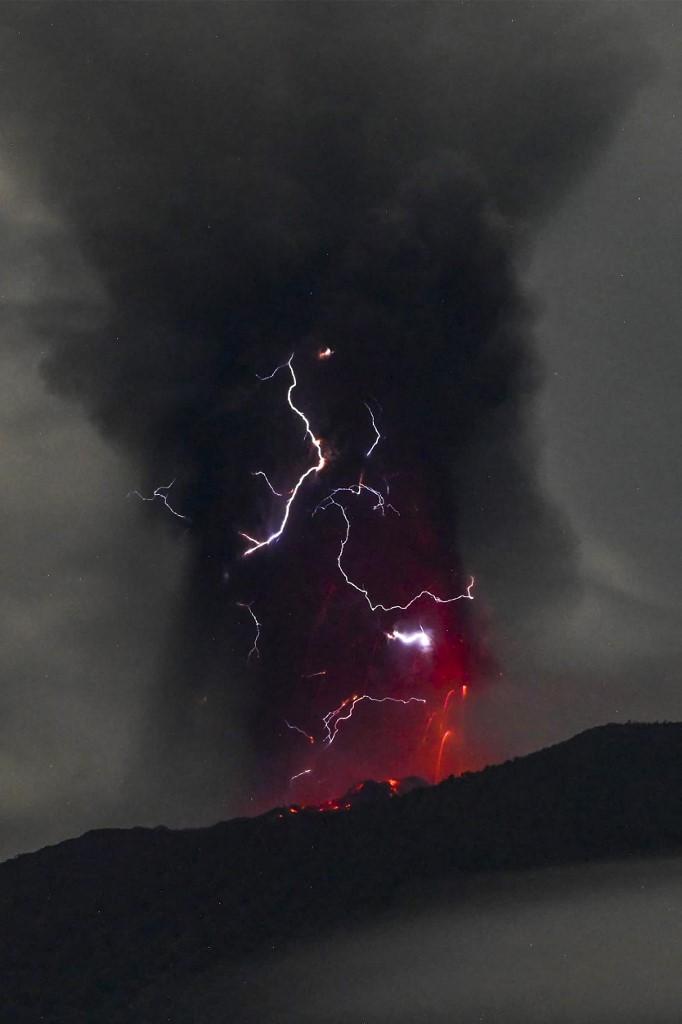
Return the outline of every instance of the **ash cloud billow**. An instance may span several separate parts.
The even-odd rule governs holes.
[[[436,699],[454,675],[482,685],[493,672],[496,633],[520,630],[557,602],[569,600],[578,584],[572,539],[537,484],[531,404],[542,375],[532,345],[532,312],[517,279],[535,232],[597,155],[651,69],[633,20],[600,5],[171,5],[59,5],[3,10],[13,99],[3,99],[3,131],[17,167],[36,177],[41,194],[64,218],[106,294],[106,310],[95,322],[51,313],[45,374],[51,388],[74,399],[133,464],[143,495],[175,479],[171,499],[187,523],[151,503],[139,510],[182,537],[192,550],[173,628],[160,660],[156,696],[143,755],[158,771],[159,814],[201,796],[202,809],[223,789],[224,750],[247,728],[254,753],[253,791],[273,792],[273,780],[306,771],[305,785],[324,787],[358,774],[400,771],[396,735],[426,773],[416,739],[403,739],[414,711],[382,710],[387,739],[377,738],[377,709],[364,712],[354,742],[325,762],[318,752],[320,715],[356,691],[408,697],[424,663],[397,664],[383,631],[401,623],[369,612],[361,597],[346,588],[335,563],[344,525],[334,507],[312,518],[312,510],[334,488],[365,480],[389,494],[402,516],[378,516],[358,498],[351,506],[356,527],[346,563],[377,595],[401,602],[424,587],[457,594],[474,573],[480,603],[425,608],[410,625],[438,628],[452,646],[448,658],[435,659],[419,694]],[[287,374],[261,381],[294,352],[298,399],[328,454],[328,466],[304,486],[279,544],[245,559],[241,530],[262,538],[276,527],[280,507],[254,471],[266,471],[276,489],[287,489],[310,462],[300,426],[286,403]],[[254,623],[243,606],[250,603],[261,624],[260,654],[247,661]],[[365,402],[375,411],[382,438],[369,461],[364,455],[373,435]],[[281,723],[287,716],[318,742],[313,750]]]

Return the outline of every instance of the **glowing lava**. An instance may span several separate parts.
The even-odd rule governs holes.
[[[437,784],[440,778],[443,753],[446,744],[453,734],[452,730],[448,729],[443,734],[439,746],[434,775],[434,782]]]
[[[276,817],[282,819],[288,814],[293,815],[304,813],[314,814],[347,811],[358,805],[370,805],[379,801],[386,801],[427,785],[423,779],[414,776],[403,779],[389,778],[380,781],[368,780],[353,785],[343,796],[318,803],[310,803],[293,804],[276,812]],[[291,781],[313,771],[309,769],[293,777]]]

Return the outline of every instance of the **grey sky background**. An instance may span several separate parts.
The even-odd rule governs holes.
[[[539,409],[544,436],[547,487],[570,520],[580,540],[586,591],[575,625],[577,645],[572,658],[586,657],[599,674],[636,673],[637,683],[611,695],[608,710],[616,716],[678,717],[682,712],[675,670],[680,651],[681,564],[680,473],[679,464],[682,306],[678,287],[682,252],[682,190],[680,186],[680,45],[678,12],[669,7],[654,33],[661,60],[659,78],[643,89],[633,111],[621,125],[594,172],[578,187],[539,239],[527,279],[541,306],[536,335],[548,371]],[[650,658],[651,673],[637,666]]]
[[[162,530],[149,531],[125,496],[137,483],[123,460],[101,438],[76,407],[48,393],[39,370],[44,351],[29,325],[24,310],[36,301],[101,302],[99,290],[79,258],[63,225],[26,189],[5,171],[2,175],[2,321],[0,422],[5,493],[1,511],[0,544],[2,567],[0,638],[2,669],[0,772],[2,814],[0,852],[4,854],[56,840],[94,825],[107,823],[137,743],[182,556],[181,544],[170,545]]]
[[[545,379],[536,408],[545,489],[566,517],[578,540],[583,588],[580,599],[565,615],[544,626],[531,648],[517,649],[512,639],[503,662],[508,684],[485,696],[473,713],[476,727],[511,754],[527,750],[598,722],[681,718],[680,659],[682,652],[682,521],[680,515],[680,398],[682,383],[682,304],[679,287],[682,246],[680,15],[675,5],[652,4],[644,20],[659,61],[658,74],[643,90],[594,168],[542,230],[530,256],[524,279],[537,307],[536,344],[545,367]]]
[[[659,78],[642,92],[634,110],[619,128],[612,144],[588,179],[577,189],[538,241],[528,279],[542,306],[537,334],[548,371],[542,402],[548,484],[562,506],[570,511],[582,539],[587,571],[614,588],[664,608],[680,607],[679,433],[682,311],[678,296],[682,241],[679,163],[681,148],[678,12],[670,10],[667,40],[655,33],[662,61]]]
[[[524,278],[537,306],[536,344],[547,374],[536,408],[545,489],[576,532],[584,590],[575,605],[517,642],[507,636],[497,650],[504,678],[470,707],[470,734],[483,737],[493,758],[522,753],[605,720],[682,718],[680,588],[679,442],[682,303],[679,280],[682,250],[680,19],[677,4],[642,8],[642,21],[661,59],[658,70],[621,123],[597,163],[544,226],[528,260]],[[0,138],[1,320],[0,425],[4,499],[0,507],[0,661],[2,672],[0,731],[0,857],[97,826],[152,822],[142,810],[119,803],[128,767],[134,762],[183,568],[183,541],[150,524],[128,492],[141,484],[127,460],[99,435],[77,407],[47,392],[41,373],[42,340],[33,332],[35,305],[61,303],[77,317],[94,316],[107,299],[64,222],[41,200],[40,169],[18,176]],[[230,814],[230,797],[214,814]]]

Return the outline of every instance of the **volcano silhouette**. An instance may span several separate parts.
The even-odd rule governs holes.
[[[366,919],[388,907],[400,888],[419,880],[456,879],[473,872],[536,867],[597,859],[682,851],[682,724],[626,725],[598,727],[548,749],[429,787],[417,779],[364,782],[337,802],[350,805],[340,813],[285,808],[251,819],[237,819],[202,829],[178,831],[145,828],[98,830],[0,865],[0,904],[4,926],[0,943],[2,1022],[115,1022],[134,1019],[156,1021],[154,1015],[137,1016],[131,1008],[142,992],[157,993],[217,963],[236,973],[254,957],[327,932],[330,928]]]

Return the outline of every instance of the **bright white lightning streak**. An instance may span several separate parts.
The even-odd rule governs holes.
[[[247,556],[262,548],[275,542],[280,538],[286,527],[292,505],[302,485],[309,476],[320,472],[326,466],[326,460],[322,452],[321,441],[314,436],[309,421],[303,412],[294,405],[291,396],[297,384],[297,379],[294,372],[292,363],[294,358],[293,353],[287,362],[278,366],[268,377],[259,377],[262,381],[272,379],[278,371],[287,366],[291,375],[291,383],[287,392],[287,402],[293,412],[300,417],[305,426],[305,436],[309,438],[312,445],[317,453],[317,462],[308,468],[300,477],[287,500],[282,520],[278,529],[264,540],[260,541],[244,533],[240,535],[251,542],[251,546],[243,552],[243,556]]]
[[[337,558],[337,565],[346,583],[364,597],[372,612],[379,610],[386,612],[395,611],[406,611],[422,597],[427,597],[439,604],[448,604],[463,599],[473,600],[472,591],[475,581],[472,576],[464,593],[448,598],[443,598],[425,589],[416,594],[404,605],[397,604],[388,606],[372,601],[367,590],[349,578],[342,564],[342,560],[346,545],[349,539],[350,531],[350,521],[343,505],[335,500],[332,493],[326,501],[325,509],[333,504],[340,509],[346,525],[346,529]]]
[[[365,402],[364,404],[368,411],[371,419],[372,426],[376,434],[376,437],[373,443],[369,449],[365,454],[365,457],[369,457],[373,452],[382,436],[379,431],[376,424],[374,414],[369,404]]]
[[[296,774],[290,778],[290,783],[300,778],[305,775],[312,773],[313,769],[306,769]]]
[[[397,640],[406,645],[416,645],[423,650],[428,650],[433,646],[431,636],[420,626],[419,631],[406,632],[396,629],[385,635],[390,640]]]
[[[285,719],[284,721],[286,726],[291,730],[296,732],[303,736],[310,744],[314,744],[315,742],[314,738],[309,734],[299,727],[291,723]]]
[[[250,474],[255,477],[263,477],[268,487],[273,495],[277,497],[284,497],[284,495],[280,492],[275,489],[265,472],[261,470],[256,471]]]
[[[406,705],[415,702],[426,704],[426,700],[422,698],[412,697],[405,699],[389,697],[377,698],[364,694],[347,698],[335,709],[327,713],[322,720],[326,735],[324,741],[327,746],[331,746],[338,733],[340,723],[351,718],[356,705],[366,700],[375,703],[391,702]],[[346,715],[340,713],[348,708]]]
[[[172,507],[168,501],[168,497],[167,493],[175,483],[175,478],[169,485],[161,486],[156,488],[151,496],[145,496],[136,490],[128,493],[135,495],[142,501],[149,502],[159,499],[172,514],[178,518],[186,520],[188,517],[178,512]]]
[[[237,606],[248,611],[252,618],[256,628],[253,644],[247,656],[247,661],[250,661],[254,654],[260,658],[260,652],[258,648],[258,642],[260,635],[260,630],[261,624],[254,613],[251,605],[245,603],[237,602]]]

